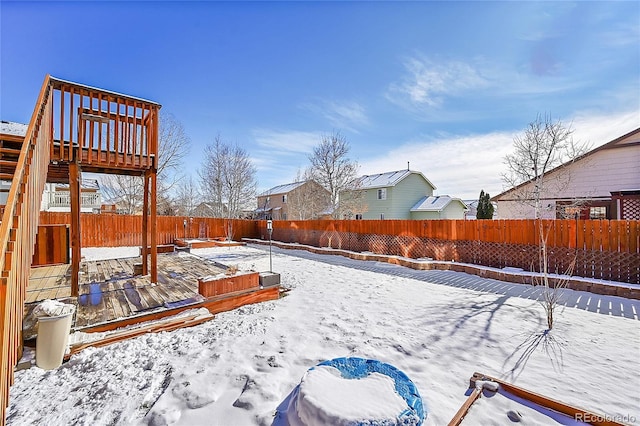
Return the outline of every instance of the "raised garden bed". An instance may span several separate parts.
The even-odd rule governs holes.
[[[164,244],[162,245],[157,245],[157,253],[171,253],[175,251],[175,246],[172,244]],[[142,247],[139,248],[140,255],[142,255]],[[151,247],[148,247],[148,253],[152,252],[151,251]]]
[[[198,279],[198,290],[199,294],[205,297],[210,297],[243,290],[256,289],[260,286],[258,272],[239,272],[232,275],[221,275],[205,277]]]

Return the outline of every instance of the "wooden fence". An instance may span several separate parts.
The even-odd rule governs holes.
[[[256,221],[244,220],[230,220],[211,218],[198,218],[163,216],[157,216],[157,241],[158,245],[167,244],[173,244],[175,238],[185,238],[190,239],[226,236],[227,225],[231,222],[233,239],[239,240],[244,237],[257,237]],[[87,214],[81,214],[81,246],[89,247],[142,246],[142,216],[136,215]],[[40,212],[40,225],[70,224],[70,213]]]
[[[347,221],[318,220],[314,221],[274,221],[273,240],[285,242],[293,242],[320,247],[329,247],[355,251],[476,264],[500,268],[515,267],[529,271],[539,269],[539,222],[531,220],[377,220]],[[564,273],[575,257],[577,263],[573,275],[585,277],[640,284],[640,221],[578,220],[544,220],[541,224],[548,235],[549,257],[549,270],[553,273]],[[81,214],[82,246],[120,246],[141,245],[141,216]],[[227,221],[223,219],[175,217],[158,217],[158,244],[172,244],[175,238],[208,238],[224,236]],[[266,221],[232,220],[233,238],[238,240],[244,237],[267,239]],[[40,224],[69,224],[69,214],[41,212]]]
[[[284,242],[294,242],[321,247],[329,247],[355,251],[467,263],[501,268],[508,267],[521,268],[528,271],[539,270],[539,222],[531,220],[383,220],[367,221],[274,221],[273,239]],[[564,273],[575,257],[577,263],[573,274],[577,276],[640,284],[640,221],[576,220],[546,220],[542,222],[544,232],[548,233],[549,269],[552,273]],[[266,238],[266,221],[259,221],[258,228],[261,237]]]

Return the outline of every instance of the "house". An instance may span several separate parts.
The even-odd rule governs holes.
[[[571,163],[567,163],[548,172],[545,176],[545,188],[541,198],[543,210],[541,216],[545,218],[617,219],[640,220],[640,127],[582,155]],[[497,203],[501,218],[532,218],[536,215],[531,200],[525,194],[530,193],[534,185],[534,181],[527,181],[492,198]]]
[[[257,208],[255,212],[258,219],[286,220],[300,220],[315,219],[321,216],[325,212],[330,203],[330,193],[324,188],[316,182],[312,180],[308,180],[276,186],[258,195],[257,200]]]
[[[352,205],[357,193],[360,197],[359,207],[349,209],[353,212],[353,218],[360,219],[464,219],[465,205],[460,199],[447,196],[434,196],[433,192],[436,188],[420,171],[401,170],[359,177],[353,184],[354,189],[341,193],[341,204],[344,200]]]
[[[467,208],[464,202],[458,198],[453,198],[447,195],[443,195],[441,196],[425,196],[414,205],[410,210],[410,219],[422,220],[437,219],[464,219]]]
[[[465,219],[470,220],[475,220],[477,217],[477,211],[479,199],[468,199],[462,201],[467,207],[468,210],[465,213]],[[497,204],[496,202],[491,202],[494,208],[493,219],[499,219],[498,213]]]
[[[28,128],[27,124],[5,121],[0,121],[0,205],[5,205],[22,145]],[[57,183],[46,183],[41,202],[41,210],[56,212],[70,212],[70,199],[69,184]],[[100,213],[102,200],[98,183],[96,179],[83,179],[81,185],[81,212]]]
[[[45,186],[41,203],[41,210],[52,212],[71,212],[71,200],[69,188],[69,184],[51,183],[46,183]],[[80,209],[82,213],[101,213],[102,198],[99,185],[97,179],[82,179],[80,189]]]

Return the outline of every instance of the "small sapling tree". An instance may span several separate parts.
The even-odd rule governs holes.
[[[535,121],[531,122],[521,135],[514,137],[514,152],[505,157],[507,171],[503,176],[504,183],[515,188],[514,195],[517,202],[533,209],[537,227],[539,254],[538,259],[541,276],[535,280],[535,284],[543,286],[543,306],[547,315],[547,325],[549,330],[554,327],[554,312],[560,298],[560,289],[566,286],[568,279],[550,280],[549,267],[548,237],[553,223],[541,220],[543,211],[542,200],[555,198],[570,183],[570,169],[567,167],[588,149],[584,147],[579,147],[573,140],[573,129],[560,121],[552,119],[549,115],[538,115]],[[575,258],[564,273],[565,276],[571,276],[575,263]]]

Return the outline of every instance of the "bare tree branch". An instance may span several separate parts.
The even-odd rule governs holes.
[[[355,180],[358,168],[358,164],[348,158],[350,147],[345,137],[338,132],[327,136],[323,136],[320,144],[314,148],[313,154],[309,156],[310,166],[310,173],[313,179],[329,191],[330,195],[330,200],[334,218],[340,218],[342,213],[339,198],[342,191],[349,189],[351,184]]]

